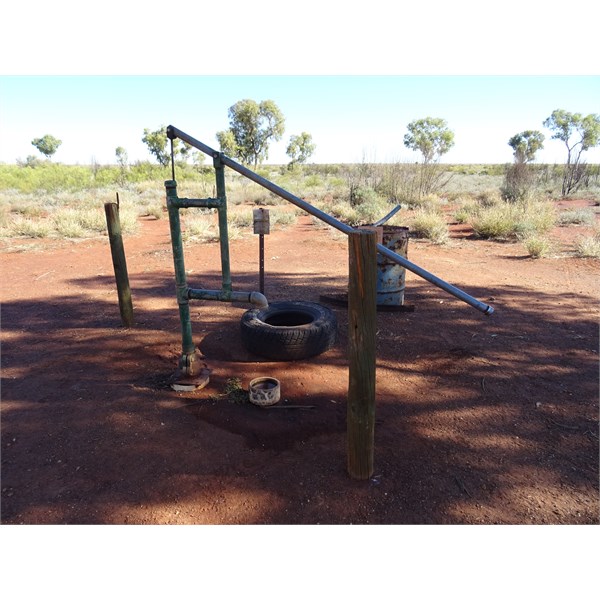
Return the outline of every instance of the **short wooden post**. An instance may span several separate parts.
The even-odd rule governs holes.
[[[108,232],[112,258],[118,294],[119,308],[123,325],[126,327],[132,327],[134,323],[133,307],[123,243],[119,215],[119,206],[115,203],[104,203]]]
[[[377,258],[376,232],[365,230],[349,233],[349,276],[348,299],[349,341],[348,349],[349,361],[349,385],[347,407],[347,462],[349,476],[358,479],[369,479],[374,473],[375,376],[376,372],[376,306]]]

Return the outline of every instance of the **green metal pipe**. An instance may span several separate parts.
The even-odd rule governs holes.
[[[195,347],[192,336],[191,320],[189,306],[188,288],[186,279],[183,248],[179,210],[177,200],[177,184],[173,179],[165,182],[169,220],[175,273],[177,301],[178,302],[182,336],[182,363],[186,362],[186,356],[194,355]]]
[[[178,138],[192,146],[213,157],[213,161],[218,162],[230,168],[279,196],[287,200],[312,215],[348,235],[355,231],[353,228],[318,209],[307,202],[285,190],[221,153],[206,145],[171,125],[167,129],[167,136],[171,139]],[[379,252],[395,263],[399,264],[412,272],[487,315],[491,315],[494,311],[493,307],[480,301],[401,256],[386,248],[378,243],[377,248]]]
[[[172,203],[174,207],[181,208],[201,208],[220,209],[223,205],[224,201],[219,198],[193,199],[174,197]]]

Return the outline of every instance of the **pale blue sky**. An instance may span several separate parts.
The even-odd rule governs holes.
[[[285,150],[290,136],[307,130],[317,146],[312,162],[413,161],[419,157],[405,148],[402,141],[409,121],[427,116],[444,118],[455,134],[455,145],[443,160],[452,163],[501,163],[513,160],[508,138],[525,129],[538,129],[546,135],[545,149],[537,154],[539,162],[564,162],[566,151],[562,142],[552,141],[541,123],[557,108],[587,114],[600,112],[600,74],[597,57],[597,3],[572,1],[566,15],[562,0],[546,0],[543,6],[521,0],[505,0],[500,6],[483,8],[478,0],[431,1],[419,5],[388,0],[332,2],[308,0],[289,6],[277,0],[263,0],[260,4],[231,0],[225,4],[180,0],[176,3],[104,0],[101,10],[87,11],[76,0],[32,1],[3,6],[3,31],[0,41],[0,162],[11,163],[38,153],[30,141],[47,133],[63,140],[54,160],[66,163],[114,163],[116,146],[125,147],[131,161],[152,159],[141,140],[144,129],[173,124],[208,145],[217,147],[216,132],[228,127],[227,109],[239,99],[274,100],[287,118],[284,139],[271,145],[269,163],[288,162]],[[586,153],[586,161],[600,163],[600,147]],[[567,27],[571,13],[576,19],[576,27]]]
[[[600,76],[201,76],[47,76],[0,76],[0,140],[0,161],[10,163],[38,153],[30,141],[47,133],[63,141],[54,158],[58,162],[88,164],[93,158],[101,164],[114,162],[116,146],[127,149],[130,161],[152,159],[141,140],[144,128],[156,129],[162,125],[173,124],[210,146],[218,147],[214,134],[228,126],[228,108],[239,99],[274,100],[286,116],[286,131],[281,141],[272,144],[269,157],[271,163],[287,163],[285,149],[290,136],[305,131],[311,133],[317,148],[311,161],[323,163],[402,160],[415,160],[417,156],[403,146],[403,137],[410,120],[429,116],[445,118],[455,135],[455,147],[443,158],[446,163],[502,163],[512,160],[512,152],[507,143],[510,136],[527,129],[538,129],[546,135],[545,149],[537,155],[540,162],[563,162],[566,152],[562,142],[550,140],[550,133],[541,123],[557,108],[583,113],[600,112]],[[600,162],[600,147],[586,153],[588,162]]]

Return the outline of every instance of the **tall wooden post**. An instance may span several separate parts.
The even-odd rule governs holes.
[[[132,301],[122,236],[119,215],[119,206],[115,203],[104,203],[108,232],[112,258],[118,294],[119,308],[123,325],[131,328],[134,324],[134,319]]]
[[[349,341],[348,351],[349,359],[349,384],[347,408],[347,463],[349,476],[358,479],[368,479],[373,475],[374,467],[375,378],[376,368],[376,314],[377,250],[376,232],[363,230],[349,234],[349,276],[348,299]]]

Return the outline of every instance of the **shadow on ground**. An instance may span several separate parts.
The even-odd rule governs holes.
[[[375,475],[367,481],[354,481],[346,475],[346,309],[332,306],[340,324],[336,348],[307,362],[271,363],[246,353],[239,343],[239,320],[247,306],[198,302],[192,308],[194,336],[212,371],[210,386],[197,393],[174,393],[167,384],[180,352],[179,323],[171,272],[132,277],[137,327],[122,329],[115,303],[90,298],[85,290],[115,287],[112,278],[73,279],[81,294],[7,303],[2,305],[2,523],[598,523],[598,327],[587,309],[596,299],[573,295],[536,293],[517,285],[488,290],[474,288],[464,290],[496,306],[490,319],[423,282],[411,283],[405,301],[415,305],[415,312],[378,314]],[[281,379],[285,402],[298,408],[266,409],[230,402],[222,393],[229,377],[239,377],[246,385],[250,377],[268,373]],[[345,280],[269,273],[266,292],[270,300],[295,299],[319,301],[319,295],[344,292]],[[196,287],[218,288],[219,274],[212,272],[191,283]],[[256,289],[255,274],[236,277],[235,289]]]

